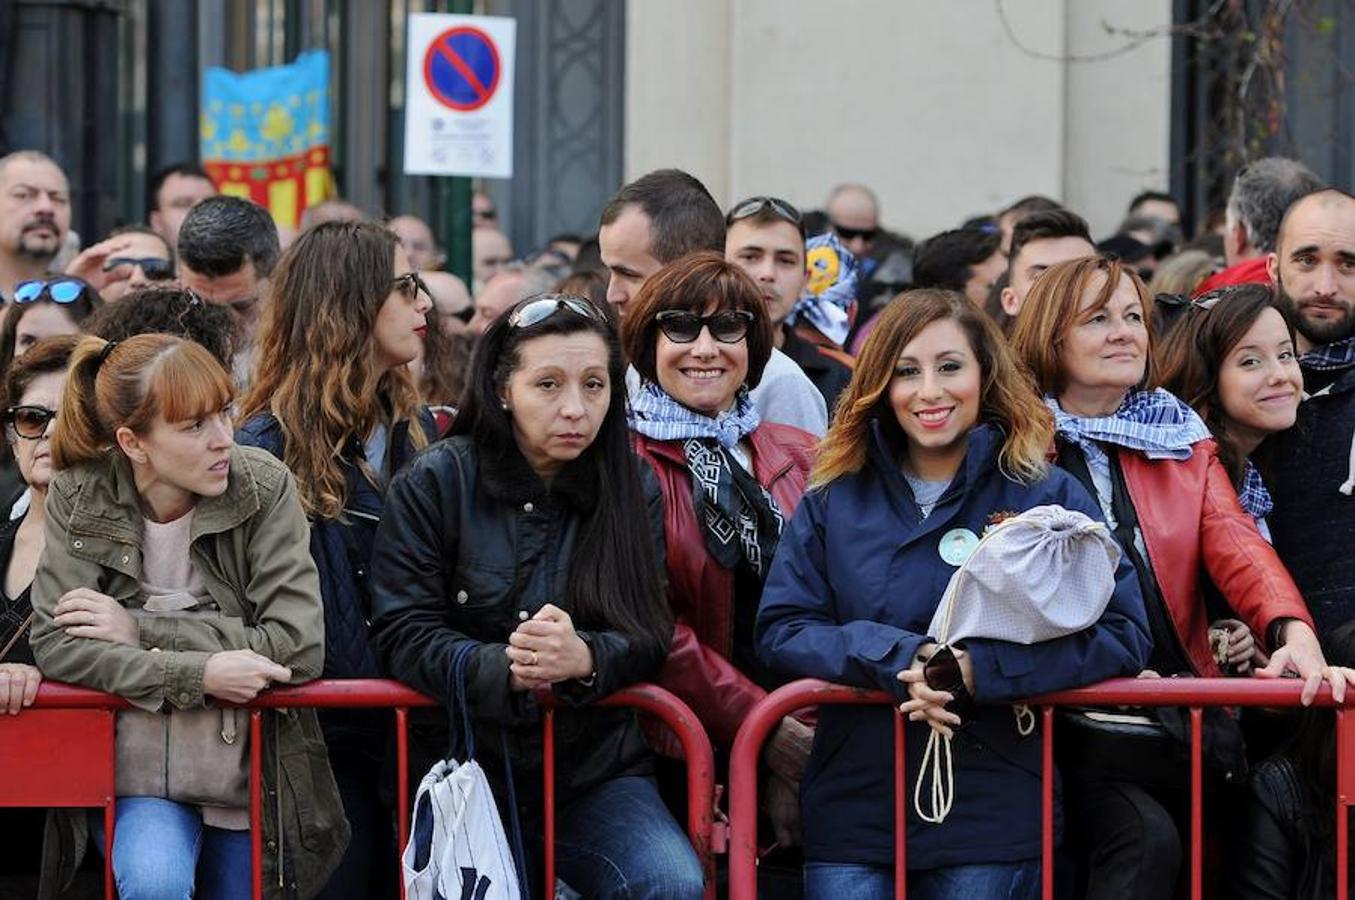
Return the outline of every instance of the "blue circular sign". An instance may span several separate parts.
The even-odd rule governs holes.
[[[481,108],[493,98],[501,76],[500,56],[494,41],[483,31],[475,27],[461,26],[440,33],[430,44],[424,56],[424,81],[431,95],[439,102],[455,111],[468,112]]]

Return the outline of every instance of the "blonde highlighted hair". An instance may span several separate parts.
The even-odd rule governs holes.
[[[1044,476],[1048,467],[1046,454],[1054,435],[1052,417],[1038,395],[1027,373],[1016,363],[996,325],[970,301],[954,291],[921,288],[898,295],[885,309],[862,349],[850,382],[840,397],[830,430],[821,444],[809,485],[820,489],[839,477],[859,471],[866,463],[872,423],[878,419],[888,432],[898,433],[900,429],[887,396],[899,360],[906,347],[931,323],[946,320],[954,321],[967,338],[980,367],[981,377],[979,421],[996,425],[1005,435],[998,462],[1006,477],[1028,483]]]
[[[211,353],[193,341],[165,334],[143,334],[115,344],[93,336],[81,338],[73,350],[51,446],[53,467],[59,470],[99,458],[116,443],[115,433],[124,426],[141,435],[147,433],[157,418],[169,423],[189,421],[222,412],[232,401],[235,393],[231,377]]]
[[[365,439],[379,423],[410,422],[409,436],[416,450],[428,443],[419,419],[421,409],[419,392],[405,365],[379,372],[373,335],[376,316],[394,289],[395,234],[373,222],[325,222],[302,233],[285,252],[273,276],[270,300],[262,321],[251,388],[241,402],[240,422],[266,412],[277,418],[284,436],[283,460],[294,475],[302,507],[312,519],[331,520],[339,518],[348,499],[344,457],[353,438]],[[375,473],[361,465],[364,476],[375,483]]]

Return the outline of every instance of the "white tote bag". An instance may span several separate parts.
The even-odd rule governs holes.
[[[416,796],[409,839],[401,856],[406,897],[410,900],[521,900],[522,894],[515,859],[484,771],[474,757],[474,739],[464,691],[464,665],[476,646],[468,641],[453,659],[449,717],[455,723],[459,706],[465,746],[465,762],[449,759],[437,762],[421,780]]]

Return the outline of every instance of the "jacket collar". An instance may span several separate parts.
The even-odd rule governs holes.
[[[770,429],[763,424],[747,435],[746,439],[753,451],[753,474],[757,481],[766,488],[789,471],[797,461],[773,436]],[[686,467],[687,461],[681,441],[659,441],[636,433],[636,437],[654,456],[662,458],[679,467]]]
[[[591,449],[579,458],[565,465],[548,486],[530,466],[514,442],[502,452],[496,452],[484,447],[478,454],[481,485],[492,498],[513,505],[519,505],[527,501],[541,499],[550,494],[560,495],[579,512],[588,512],[595,508],[598,488],[597,479],[591,457]]]
[[[101,459],[87,464],[71,516],[70,531],[107,537],[140,546],[143,536],[142,507],[130,463],[122,453],[114,449],[106,451]],[[230,470],[226,491],[218,497],[202,497],[194,508],[191,539],[196,540],[200,535],[222,533],[236,528],[258,512],[261,506],[256,478],[246,457],[237,446],[232,448]]]
[[[987,423],[979,423],[970,433],[965,458],[944,494],[937,508],[924,524],[937,524],[946,518],[938,514],[942,506],[968,494],[980,481],[986,472],[997,467],[999,454],[1006,437],[999,428]],[[892,488],[891,493],[901,493],[911,499],[912,492],[901,472],[901,453],[886,435],[877,418],[872,424],[872,439],[868,454],[871,462],[879,471],[886,484]]]

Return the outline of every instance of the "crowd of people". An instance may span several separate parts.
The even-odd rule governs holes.
[[[1355,668],[1355,460],[1355,199],[1289,158],[1258,159],[1237,173],[1224,213],[1188,239],[1173,197],[1150,190],[1133,199],[1116,234],[1097,242],[1078,213],[1037,195],[919,241],[886,230],[873,192],[845,183],[808,213],[775,196],[748,197],[722,211],[700,180],[675,168],[648,173],[605,202],[595,235],[560,234],[525,257],[515,253],[486,194],[475,195],[471,284],[445,271],[437,236],[415,215],[376,220],[338,199],[309,209],[298,233],[281,235],[265,209],[218,192],[200,168],[174,165],[153,179],[148,221],[73,247],[67,177],[47,155],[25,150],[0,158],[0,377],[7,442],[0,466],[0,711],[22,716],[45,678],[120,695],[113,870],[121,897],[249,897],[248,724],[234,709],[270,687],[322,678],[396,678],[444,704],[411,717],[413,771],[444,757],[461,724],[445,708],[460,701],[531,890],[540,892],[541,808],[542,765],[541,691],[566,706],[556,730],[556,896],[699,898],[704,872],[684,833],[681,747],[633,712],[591,705],[630,683],[657,682],[691,706],[724,765],[741,723],[770,690],[805,676],[889,692],[907,719],[907,783],[916,784],[940,740],[954,794],[910,805],[907,832],[910,897],[1036,898],[1041,886],[1041,737],[1021,698],[1118,678],[1299,678],[1306,705],[1324,683],[1343,701]],[[378,710],[282,710],[264,718],[264,886],[268,897],[394,898],[399,877],[389,717]],[[762,877],[775,896],[884,898],[893,894],[892,711],[843,705],[785,716],[761,755]],[[1190,723],[1179,709],[1063,709],[1059,716],[1059,896],[1165,900],[1181,889]],[[1215,896],[1303,900],[1335,894],[1333,719],[1317,710],[1215,711],[1204,718],[1209,873]],[[1096,565],[1067,556],[1092,612],[1060,632],[1018,585],[1002,618],[1022,628],[949,638],[936,619],[968,561],[1011,526],[1052,508],[1107,544]],[[39,897],[62,897],[104,849],[101,813],[6,811],[0,873],[36,875]]]

